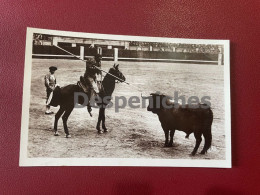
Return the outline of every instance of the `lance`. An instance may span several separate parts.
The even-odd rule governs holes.
[[[125,83],[129,85],[131,84],[127,82],[122,80],[123,79],[121,79],[110,73],[103,70],[98,67],[94,66],[95,68],[101,71],[107,73],[105,74],[110,74],[108,75],[112,76],[120,81]],[[81,61],[85,62],[87,61],[80,58],[72,53],[56,45],[53,45],[60,49],[69,54],[81,60]]]

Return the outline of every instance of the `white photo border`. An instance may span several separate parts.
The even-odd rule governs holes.
[[[26,36],[25,59],[23,93],[22,109],[21,130],[20,153],[19,165],[22,166],[129,166],[162,167],[201,167],[224,168],[232,168],[231,151],[231,116],[230,93],[230,40],[191,39],[177,38],[150,37],[142,36],[112,35],[105,34],[87,33],[66,31],[50,30],[28,27]],[[32,48],[33,34],[35,33],[81,38],[106,39],[128,41],[157,42],[173,43],[192,44],[222,44],[224,47],[224,83],[225,117],[225,144],[226,148],[225,155],[225,160],[209,160],[187,159],[153,159],[131,158],[28,158],[27,154],[28,147],[29,115],[31,83],[32,53]]]

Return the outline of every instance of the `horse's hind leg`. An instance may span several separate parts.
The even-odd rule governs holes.
[[[64,112],[65,111],[64,108],[60,107],[60,108],[56,114],[55,116],[54,127],[54,135],[56,136],[60,135],[58,133],[57,127],[58,121],[61,116]]]
[[[194,132],[194,135],[196,139],[196,144],[191,154],[192,155],[194,156],[196,153],[199,147],[202,140],[201,135],[203,134],[200,132]]]
[[[66,139],[67,138],[71,137],[68,130],[67,123],[68,118],[72,111],[74,107],[73,107],[66,109],[64,115],[62,117],[64,129],[66,135]]]

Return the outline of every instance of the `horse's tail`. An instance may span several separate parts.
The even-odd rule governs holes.
[[[51,93],[47,102],[47,106],[48,105],[56,107],[61,104],[61,89],[58,85]]]

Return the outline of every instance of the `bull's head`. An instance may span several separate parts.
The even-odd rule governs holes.
[[[160,111],[161,105],[161,94],[159,93],[151,93],[150,96],[149,100],[149,104],[147,108],[147,111],[150,111],[154,113],[158,113]]]
[[[170,101],[170,97],[159,93],[157,92],[155,93],[151,93],[149,99],[149,104],[147,108],[147,111],[151,111],[151,112],[155,113],[155,114],[164,109],[167,109],[172,108],[173,104]]]

